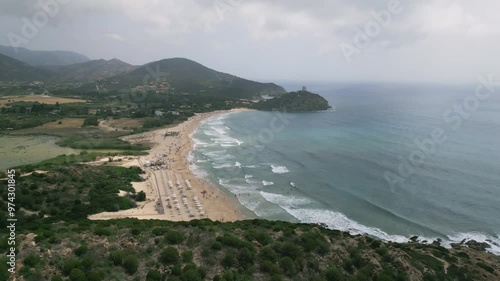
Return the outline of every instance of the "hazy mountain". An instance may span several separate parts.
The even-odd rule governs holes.
[[[101,59],[99,60],[94,60],[86,62],[62,66],[44,66],[43,68],[51,71],[55,73],[58,81],[77,82],[82,82],[99,80],[130,71],[137,67],[116,59],[107,60]]]
[[[68,65],[78,63],[87,62],[91,60],[88,57],[74,52],[66,51],[43,51],[31,50],[24,48],[17,48],[17,52],[13,47],[0,45],[0,53],[28,64],[32,66],[64,65]]]
[[[103,82],[103,86],[110,89],[115,89],[127,87],[132,88],[138,86],[148,85],[165,82],[177,92],[200,93],[213,94],[243,98],[251,98],[259,95],[266,94],[273,95],[282,94],[286,92],[283,88],[273,83],[261,83],[240,78],[230,74],[222,73],[206,67],[196,62],[182,58],[172,58],[150,63],[140,67],[128,73],[110,78]]]
[[[52,78],[52,73],[48,71],[42,69],[36,68],[25,63],[7,56],[0,54],[0,81],[22,81],[45,80]]]

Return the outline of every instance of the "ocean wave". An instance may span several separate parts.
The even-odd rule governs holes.
[[[252,178],[253,178],[253,175],[245,175],[245,179]]]
[[[296,184],[294,182],[290,182],[290,184],[292,187],[296,187]]]
[[[191,138],[193,142],[193,144],[195,148],[198,147],[207,147],[209,144],[198,139],[193,137],[191,137]]]
[[[409,238],[402,235],[392,235],[385,232],[378,228],[370,227],[361,224],[355,221],[350,219],[342,213],[326,209],[306,208],[306,206],[314,202],[310,199],[294,196],[288,196],[263,192],[260,193],[266,200],[279,206],[295,218],[304,223],[321,223],[332,229],[335,229],[348,232],[355,235],[360,234],[366,234],[377,237],[386,241],[392,241],[400,243],[408,242]]]
[[[389,234],[379,228],[366,226],[351,219],[342,213],[326,209],[308,208],[306,207],[315,201],[295,196],[288,196],[260,191],[261,194],[267,201],[275,204],[300,221],[304,223],[319,223],[324,224],[329,228],[348,232],[353,235],[363,234],[373,236],[385,241],[404,243],[408,242],[412,236],[418,236],[417,242],[424,244],[428,244],[439,239],[439,237],[427,237],[420,235],[409,235],[409,236],[393,234]],[[479,233],[459,233],[455,235],[448,235],[446,239],[440,238],[444,247],[450,248],[452,243],[456,243],[467,242],[473,240],[480,243],[486,243],[491,247],[486,250],[496,255],[500,255],[500,237],[496,237]]]
[[[289,173],[289,171],[287,167],[285,166],[279,166],[271,165],[272,171],[272,172],[276,174],[280,174]]]
[[[263,180],[262,183],[264,186],[269,186],[274,185],[274,182],[271,182]]]
[[[228,163],[216,164],[215,163],[211,166],[215,169],[220,169],[229,168],[233,167],[233,164],[232,163]]]
[[[239,162],[235,162],[234,166],[240,168],[242,167],[242,164]]]

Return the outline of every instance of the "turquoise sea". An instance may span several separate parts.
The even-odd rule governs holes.
[[[196,146],[190,156],[193,170],[226,191],[234,194],[243,206],[260,218],[324,224],[331,228],[348,231],[355,234],[364,233],[386,240],[404,242],[416,234],[422,242],[441,238],[445,244],[471,239],[489,243],[491,252],[500,254],[500,88],[474,97],[478,84],[468,85],[376,84],[338,84],[308,85],[308,90],[323,95],[336,110],[325,112],[282,114],[256,111],[226,114],[209,119],[202,123],[192,137]],[[288,91],[300,89],[301,85],[286,85]]]

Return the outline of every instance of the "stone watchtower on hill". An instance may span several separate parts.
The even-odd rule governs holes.
[[[307,91],[307,87],[305,86],[303,86],[302,89],[302,91]]]

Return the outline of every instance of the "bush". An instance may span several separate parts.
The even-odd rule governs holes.
[[[220,242],[216,241],[211,245],[211,249],[217,251],[221,250],[222,248],[222,244]]]
[[[122,265],[122,262],[126,254],[123,250],[117,250],[110,253],[109,258],[113,263],[116,266]]]
[[[135,200],[139,202],[145,201],[146,199],[146,194],[142,191],[141,191],[137,193]]]
[[[282,271],[281,271],[280,267],[271,261],[269,260],[265,260],[260,263],[260,270],[263,272],[271,274],[281,274]]]
[[[325,277],[327,281],[343,281],[344,279],[344,277],[342,273],[338,268],[334,267],[330,267],[325,273]]]
[[[222,265],[226,268],[229,268],[234,266],[237,264],[237,260],[234,252],[232,251],[228,251],[225,255],[222,261]]]
[[[98,123],[98,118],[95,116],[89,116],[91,117],[87,117],[84,121],[83,126],[98,126],[99,122]]]
[[[177,231],[170,230],[165,234],[165,238],[168,244],[179,244],[183,242],[185,238],[183,234],[182,233]]]
[[[74,251],[75,255],[80,256],[84,255],[88,250],[88,247],[86,245],[82,245]]]
[[[62,271],[65,275],[69,275],[73,269],[80,268],[81,266],[81,262],[79,259],[76,258],[65,260]]]
[[[281,246],[279,250],[282,257],[290,257],[291,259],[295,259],[302,255],[302,252],[300,248],[294,244],[293,244],[290,242],[284,242]]]
[[[187,251],[183,252],[181,256],[182,256],[182,261],[185,263],[189,263],[193,261],[193,253],[190,251]]]
[[[70,275],[70,280],[73,281],[87,281],[85,274],[82,270],[75,268],[71,270]]]
[[[266,246],[267,247],[264,247],[260,250],[259,257],[262,260],[269,260],[273,262],[275,262],[278,260],[278,256],[276,252],[270,247]]]
[[[279,264],[284,273],[288,276],[292,276],[296,273],[297,273],[294,261],[289,257],[284,257],[279,260]]]
[[[32,254],[31,254],[25,258],[24,261],[24,265],[28,266],[29,267],[35,267],[39,264],[41,260],[39,256]]]
[[[123,260],[123,266],[126,272],[130,275],[132,275],[137,272],[138,266],[139,266],[139,262],[137,256],[133,255],[127,255]]]
[[[158,236],[159,236],[163,234],[167,231],[166,228],[157,227],[155,228],[151,231],[153,235]]]
[[[146,277],[146,281],[160,281],[162,280],[162,276],[161,273],[155,270],[149,270]]]
[[[178,262],[180,258],[179,259],[179,254],[176,248],[172,247],[168,247],[160,253],[160,261],[164,264],[168,265],[170,264],[174,264]]]
[[[251,251],[246,248],[244,248],[240,250],[238,256],[238,262],[241,267],[247,270],[252,267],[252,266],[254,263],[254,255]]]

